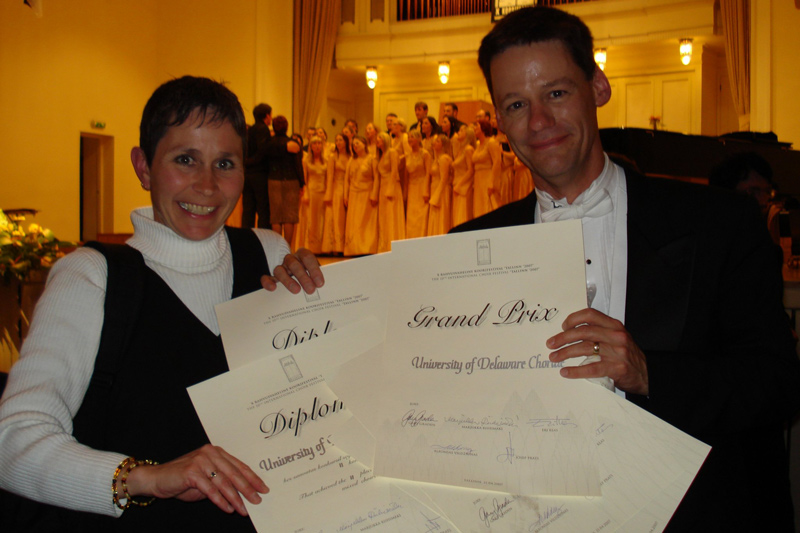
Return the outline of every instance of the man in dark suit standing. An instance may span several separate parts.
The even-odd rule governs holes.
[[[444,116],[447,116],[451,124],[450,138],[457,134],[460,129],[465,123],[461,121],[457,118],[458,112],[458,107],[456,103],[452,102],[447,102],[444,106]]]
[[[774,264],[771,243],[755,205],[746,198],[709,188],[670,180],[648,179],[609,160],[601,147],[596,112],[611,96],[609,81],[593,61],[591,33],[580,19],[559,10],[535,7],[518,10],[502,19],[482,41],[478,58],[497,111],[498,127],[505,133],[515,153],[533,172],[536,190],[527,197],[458,227],[457,231],[581,218],[583,225],[589,307],[566,317],[562,332],[548,340],[552,362],[591,354],[599,355],[598,362],[560,370],[568,380],[608,376],[629,400],[712,446],[712,451],[668,526],[667,531],[793,531],[783,424],[800,408],[800,364],[794,351],[794,341],[781,303],[782,283]]]
[[[262,102],[253,109],[254,125],[249,127],[247,133],[247,151],[245,165],[245,181],[242,196],[242,227],[254,227],[256,223],[256,213],[258,216],[258,228],[271,228],[268,186],[268,164],[266,152],[271,136],[270,125],[272,121],[272,107]]]

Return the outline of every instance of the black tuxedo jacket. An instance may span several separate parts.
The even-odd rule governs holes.
[[[628,399],[668,422],[712,446],[711,453],[671,521],[667,531],[793,531],[784,432],[785,424],[800,406],[800,368],[789,323],[782,307],[782,277],[766,227],[751,199],[713,188],[670,180],[648,179],[626,168],[628,203],[628,261],[625,327],[648,358],[649,397],[628,394]],[[536,193],[453,229],[461,231],[534,223]]]

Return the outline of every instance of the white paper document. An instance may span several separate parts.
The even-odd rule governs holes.
[[[376,327],[368,330],[369,338],[360,341],[375,343],[383,340],[387,307],[385,286],[386,282],[385,272],[389,264],[390,254],[381,254],[324,266],[325,285],[309,295],[304,292],[293,294],[280,285],[275,291],[257,291],[215,306],[229,368],[233,369],[267,355],[288,350],[306,342],[311,342],[343,326],[365,319],[375,320]]]
[[[560,325],[569,313],[586,307],[582,238],[580,221],[539,226],[507,228],[490,232],[474,232],[393,243],[387,337],[381,353],[353,364],[342,380],[347,384],[337,390],[348,403],[350,393],[356,394],[359,365],[383,377],[364,403],[349,405],[377,437],[375,472],[382,476],[531,495],[544,494],[600,496],[600,484],[595,447],[590,444],[597,417],[583,393],[590,384],[560,378],[560,365],[550,363],[544,341],[561,330]]]
[[[261,506],[247,506],[259,531],[449,531],[536,532],[663,531],[706,456],[710,448],[597,384],[560,377],[561,364],[551,364],[545,340],[559,332],[566,316],[587,306],[581,221],[566,221],[394,242],[392,253],[325,266],[326,283],[316,304],[290,293],[259,293],[228,302],[217,309],[227,356],[234,371],[189,389],[210,439],[250,465],[272,489]]]
[[[369,467],[360,461],[361,457],[371,458],[374,440],[326,385],[322,377],[311,370],[309,352],[315,348],[310,344],[282,353],[264,357],[250,364],[189,388],[189,393],[210,440],[247,464],[268,484],[270,491],[257,506],[244,501],[257,531],[315,532],[366,531],[452,532],[457,531],[447,519],[386,479],[376,478]],[[324,343],[329,351],[340,351],[346,343],[344,337],[331,335]]]

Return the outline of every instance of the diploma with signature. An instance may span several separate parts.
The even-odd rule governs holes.
[[[359,459],[370,461],[374,441],[315,371],[308,352],[313,349],[313,343],[278,354],[274,354],[189,388],[189,394],[211,442],[222,447],[253,469],[271,488],[260,505],[245,503],[257,531],[315,532],[368,531],[457,531],[447,519],[386,479],[376,478],[370,468]],[[347,336],[333,334],[325,341],[326,350],[335,352],[348,350]]]

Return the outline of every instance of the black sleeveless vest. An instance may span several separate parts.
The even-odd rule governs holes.
[[[221,340],[193,315],[155,272],[145,267],[143,271],[140,311],[128,328],[130,335],[115,375],[98,377],[97,362],[92,382],[74,421],[74,435],[78,441],[96,449],[115,450],[140,459],[149,459],[165,463],[192,451],[209,442],[186,391],[187,387],[216,376],[228,370]],[[17,523],[17,531],[147,532],[203,531],[248,532],[255,531],[249,518],[226,513],[207,500],[188,503],[173,499],[158,500],[148,507],[130,507],[119,519],[43,505],[19,498],[23,503],[37,507],[35,512],[20,510],[18,517],[27,523]],[[226,228],[232,250],[234,279],[232,298],[261,289],[260,277],[269,272],[261,243],[250,229]],[[109,286],[120,281],[112,279],[109,269]],[[108,339],[101,339],[100,352]],[[109,476],[109,499],[111,499],[111,480]],[[103,337],[108,333],[104,326]]]

